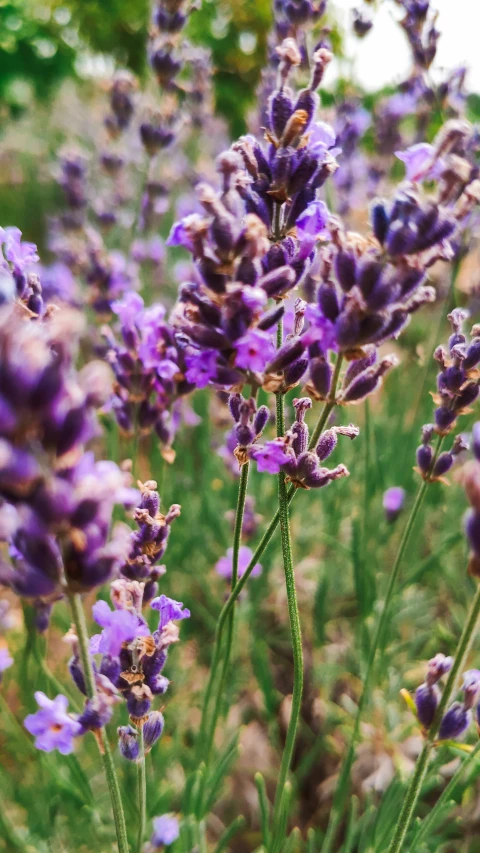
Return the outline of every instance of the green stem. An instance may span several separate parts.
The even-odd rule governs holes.
[[[139,756],[137,766],[138,792],[138,817],[139,821],[137,845],[137,852],[141,853],[143,841],[145,835],[146,825],[146,802],[147,798],[146,777],[146,767],[145,756],[144,737],[143,722],[139,727],[138,733],[139,745]]]
[[[289,512],[289,502],[285,474],[281,471],[278,476],[278,489],[281,539],[287,598],[293,654],[293,689],[291,709],[286,738],[275,795],[272,825],[274,834],[271,851],[275,853],[281,840],[279,836],[280,817],[283,805],[285,786],[290,768],[292,759],[300,714],[303,690],[303,654],[300,617],[296,593],[295,578],[292,556],[292,549]],[[280,392],[277,396],[277,436],[282,437],[285,431],[284,406],[284,396]]]
[[[480,752],[480,740],[471,753],[465,758],[451,778],[433,807],[421,824],[418,831],[414,837],[410,847],[409,853],[413,853],[418,847],[428,833],[434,830],[436,818],[440,815],[443,806],[452,798],[456,787],[459,783],[469,767],[473,764],[478,757]]]
[[[215,705],[213,711],[206,749],[202,738],[199,740],[207,769],[208,767],[214,740],[216,728],[220,711],[222,698],[230,661],[234,628],[234,610],[232,606],[228,619],[227,632],[224,655],[223,665],[218,686]],[[238,565],[245,504],[247,492],[249,471],[249,461],[242,466],[239,485],[235,520],[233,544],[231,589],[235,589],[238,579]]]
[[[346,757],[339,778],[334,796],[327,829],[320,853],[330,853],[342,816],[348,792],[348,783],[355,754],[355,749],[360,729],[360,725],[371,683],[376,655],[386,626],[392,599],[401,563],[415,525],[416,520],[424,500],[430,479],[423,480],[405,526],[396,557],[393,565],[388,584],[382,609],[379,616],[370,650],[363,682],[363,689],[359,700],[352,733]],[[443,437],[438,436],[430,469],[432,471],[441,448]]]
[[[239,596],[246,584],[251,574],[270,542],[279,524],[280,518],[280,512],[278,509],[254,552],[251,560],[242,576],[238,580],[220,614],[216,626],[213,656],[202,708],[202,717],[198,741],[198,759],[201,759],[205,741],[209,709],[217,676],[218,667],[221,659],[221,641],[226,622]],[[331,386],[329,397],[325,402],[319,418],[310,438],[309,450],[315,446],[327,422],[329,416],[336,404],[335,397],[341,369],[342,359],[341,354],[337,360]],[[294,486],[290,486],[287,493],[288,503],[292,501],[297,491]]]
[[[436,712],[435,719],[428,733],[427,739],[415,766],[392,840],[388,849],[388,853],[400,853],[414,814],[428,766],[428,762],[431,752],[435,745],[435,739],[444,713],[456,688],[458,677],[466,662],[474,637],[480,613],[480,583],[474,598],[454,656],[454,662],[448,677],[442,697]]]
[[[111,801],[116,831],[118,848],[119,853],[129,853],[129,849],[126,830],[125,820],[118,781],[107,735],[103,727],[99,734],[102,755]],[[80,655],[87,694],[90,699],[94,699],[97,694],[94,674],[88,646],[88,633],[82,601],[80,594],[70,594],[69,599],[79,643]]]

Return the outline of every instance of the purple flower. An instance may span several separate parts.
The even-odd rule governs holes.
[[[325,150],[332,148],[334,146],[336,139],[336,134],[333,128],[322,120],[312,125],[309,132],[309,146],[316,154],[320,153],[322,149]]]
[[[104,628],[101,634],[91,638],[89,651],[93,654],[100,653],[114,656],[118,655],[124,642],[129,642],[137,637],[150,635],[148,627],[135,613],[128,610],[111,610],[106,601],[97,601],[92,608],[92,613],[96,622]]]
[[[318,239],[328,233],[326,228],[329,216],[329,212],[325,202],[318,200],[310,203],[300,215],[296,221],[297,233],[297,237],[300,244],[299,257],[303,259],[307,257],[314,247]]]
[[[130,329],[140,317],[144,309],[144,302],[141,296],[133,291],[128,291],[122,299],[117,301],[112,304],[112,310],[116,313],[119,318],[121,325]]]
[[[391,487],[384,492],[383,499],[383,507],[388,521],[394,521],[402,511],[405,499],[405,490],[400,487]]]
[[[35,738],[35,745],[38,749],[49,752],[57,748],[62,754],[70,754],[73,750],[73,738],[81,733],[82,728],[79,722],[75,720],[67,713],[68,699],[63,695],[58,695],[54,700],[50,700],[43,692],[37,691],[34,695],[40,710],[27,716],[24,723],[25,727]]]
[[[263,446],[253,446],[250,452],[251,457],[256,461],[259,472],[265,472],[273,474],[278,474],[282,465],[290,461],[292,457],[286,451],[285,440],[282,438],[266,441]]]
[[[324,315],[320,307],[316,304],[307,304],[305,312],[305,319],[309,322],[309,327],[302,337],[308,347],[314,343],[319,343],[323,352],[330,350],[336,351],[338,348],[336,334],[335,324]]]
[[[262,372],[265,366],[273,355],[275,348],[272,342],[271,337],[268,333],[257,329],[252,329],[236,341],[236,347],[237,353],[235,362],[237,367],[255,372]]]
[[[39,261],[39,257],[37,253],[37,248],[35,244],[21,241],[22,232],[17,227],[8,227],[4,229],[0,229],[0,240],[4,245],[5,258],[13,264],[14,272],[18,274],[23,273],[25,269]]]
[[[476,669],[472,669],[463,674],[463,680],[462,689],[464,692],[464,708],[468,710],[473,707],[478,697],[480,689],[480,671]]]
[[[3,672],[12,665],[14,661],[9,652],[8,647],[4,646],[0,648],[0,679]]]
[[[197,213],[193,213],[173,224],[165,245],[172,246],[180,246],[193,253],[195,250],[194,233],[201,227],[203,220],[201,216]]]
[[[193,384],[200,389],[205,387],[210,381],[216,377],[217,371],[217,352],[212,349],[201,351],[195,351],[185,356],[185,360],[187,367],[185,375],[188,382]]]
[[[173,600],[163,594],[152,600],[151,605],[152,609],[159,610],[160,616],[158,630],[162,631],[167,624],[173,620],[179,620],[191,617],[189,609],[183,609],[183,603]]]
[[[157,363],[156,370],[157,374],[162,380],[169,381],[173,380],[176,375],[178,374],[179,370],[178,364],[170,359],[162,359]]]
[[[224,578],[229,579],[232,577],[233,565],[233,548],[228,548],[226,555],[219,559],[215,566],[215,571]],[[238,578],[241,578],[248,566],[252,558],[253,553],[249,547],[242,545],[239,550],[238,561]],[[262,570],[261,564],[256,564],[251,573],[252,576],[258,576]]]
[[[170,814],[166,814],[153,819],[153,825],[154,831],[151,837],[150,842],[153,847],[159,847],[163,845],[168,845],[175,841],[179,836],[179,824],[177,818]]]
[[[429,178],[437,177],[439,172],[439,162],[434,158],[435,152],[435,147],[427,143],[419,143],[411,146],[404,151],[399,151],[395,152],[395,156],[405,164],[406,174],[406,179],[415,182]]]

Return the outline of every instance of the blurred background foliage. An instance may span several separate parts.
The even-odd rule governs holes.
[[[51,97],[52,89],[68,77],[82,78],[110,65],[125,66],[142,78],[148,71],[145,44],[150,18],[150,0],[110,0],[106,3],[89,0],[0,0],[0,108],[4,119],[21,114],[34,98],[44,101]],[[186,37],[211,49],[215,71],[215,90],[218,109],[228,120],[234,132],[241,131],[245,112],[253,97],[265,56],[267,34],[271,21],[271,0],[205,0],[191,17]]]

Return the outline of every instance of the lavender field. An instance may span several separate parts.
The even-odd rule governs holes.
[[[346,9],[344,0],[161,0],[111,3],[8,0],[0,5],[0,709],[0,852],[39,853],[480,853],[480,100],[465,65],[439,63],[443,15],[432,0],[360,0]],[[395,46],[372,91],[356,77],[355,43],[368,50],[386,12],[409,56],[405,73]]]

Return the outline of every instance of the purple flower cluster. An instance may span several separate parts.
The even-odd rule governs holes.
[[[440,346],[435,350],[434,357],[441,369],[437,376],[437,392],[433,399],[437,406],[435,413],[435,423],[425,425],[422,429],[422,443],[417,449],[417,463],[418,469],[424,479],[439,479],[449,471],[455,459],[467,446],[461,434],[455,437],[451,449],[440,454],[432,467],[434,456],[432,441],[434,433],[440,436],[448,435],[455,427],[457,418],[470,411],[470,407],[477,399],[479,390],[477,366],[480,362],[480,339],[477,327],[473,327],[471,341],[463,332],[463,325],[469,315],[461,309],[455,309],[448,316],[452,329],[447,351],[444,347]]]
[[[465,734],[472,721],[472,710],[477,702],[476,712],[477,724],[480,720],[480,671],[473,669],[464,673],[462,689],[464,696],[462,702],[454,702],[443,716],[440,722],[438,734],[438,740],[457,739]],[[442,654],[437,654],[428,664],[427,676],[425,682],[417,688],[415,695],[415,702],[418,718],[426,732],[435,720],[441,694],[438,684],[441,678],[451,669],[453,662],[452,657],[446,657]]]
[[[91,654],[102,656],[98,670],[101,675],[106,677],[125,699],[130,716],[135,723],[148,715],[154,696],[165,692],[169,682],[161,673],[166,661],[168,646],[178,640],[178,629],[172,621],[185,618],[191,614],[179,603],[163,595],[150,601],[151,608],[160,611],[158,628],[152,635],[142,614],[144,583],[120,579],[112,583],[111,595],[114,606],[113,612],[104,601],[97,602],[92,611],[95,619],[103,629],[101,633],[91,638],[90,645]],[[70,668],[73,674],[76,664],[75,659]]]
[[[103,331],[106,342],[106,359],[114,371],[115,379],[113,394],[108,406],[113,412],[121,429],[131,435],[138,428],[141,433],[155,431],[166,449],[170,448],[177,423],[172,415],[172,406],[178,398],[194,387],[188,379],[188,361],[183,350],[177,344],[174,330],[165,319],[166,310],[159,302],[149,308],[145,308],[143,300],[138,294],[129,292],[122,301],[113,304],[113,308],[119,318],[120,324],[121,341],[116,338],[110,327],[104,326]]]
[[[13,302],[15,300],[24,307],[29,315],[34,318],[43,315],[45,308],[41,282],[36,270],[36,265],[39,259],[36,245],[22,240],[22,233],[17,227],[8,227],[0,229],[0,305]]]
[[[283,470],[288,480],[298,489],[322,488],[334,480],[350,475],[344,464],[340,464],[333,469],[328,469],[321,464],[329,457],[337,445],[338,435],[344,435],[353,440],[359,433],[358,427],[351,425],[347,427],[334,426],[322,433],[314,450],[308,450],[309,432],[305,419],[306,411],[312,406],[310,398],[300,398],[293,401],[296,414],[295,422],[285,436],[267,441],[262,445],[254,445],[248,450],[249,455],[257,464],[258,470],[276,474]]]
[[[131,548],[126,561],[121,567],[121,574],[128,579],[144,582],[143,600],[144,604],[148,602],[156,595],[158,578],[165,573],[165,567],[157,565],[164,555],[167,545],[172,521],[180,515],[181,507],[177,504],[172,505],[164,516],[160,511],[160,496],[156,490],[157,486],[156,481],[148,481],[140,485],[141,499],[134,516],[139,530],[134,531],[131,538]]]
[[[4,308],[0,315],[0,405],[2,414],[0,428],[0,537],[8,546],[10,559],[3,555],[0,567],[0,582],[33,601],[38,609],[39,627],[45,628],[51,603],[68,591],[86,590],[102,584],[117,572],[125,557],[128,540],[126,529],[121,524],[111,532],[112,512],[115,504],[129,505],[135,501],[136,492],[129,488],[129,478],[112,462],[95,461],[93,454],[84,450],[84,444],[98,432],[94,408],[104,401],[108,392],[109,380],[101,363],[91,362],[78,374],[72,364],[79,332],[78,318],[69,312],[53,313],[45,322],[30,322],[15,308]]]
[[[162,713],[150,710],[154,696],[165,693],[169,682],[161,673],[167,658],[168,646],[178,640],[178,629],[174,622],[190,615],[183,605],[163,595],[151,602],[151,606],[159,612],[159,622],[157,630],[151,633],[142,614],[143,585],[135,581],[117,580],[110,586],[114,608],[113,612],[105,601],[98,601],[93,608],[93,616],[104,630],[90,639],[90,652],[92,656],[101,655],[100,664],[93,664],[96,692],[94,698],[87,699],[82,713],[75,715],[67,713],[68,701],[62,694],[50,701],[41,691],[34,695],[41,710],[25,718],[25,727],[35,738],[36,747],[44,751],[58,750],[65,755],[73,751],[73,739],[91,731],[96,732],[111,720],[114,705],[124,699],[133,725],[118,728],[120,752],[131,761],[139,758],[138,726],[143,726],[145,752],[149,752],[163,732],[164,722]],[[69,663],[69,670],[78,689],[86,696],[85,678],[80,661],[78,640],[72,628],[66,638],[73,648],[73,656]]]

